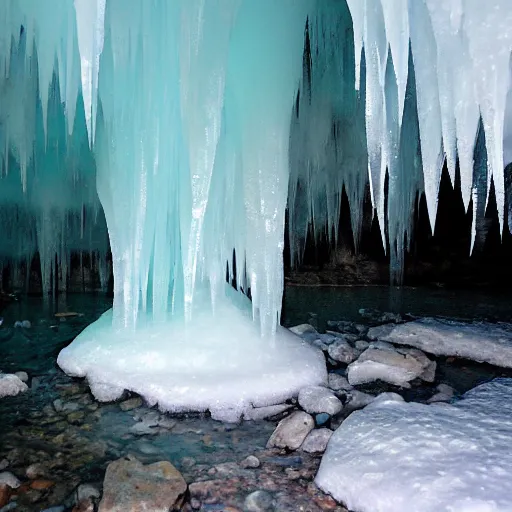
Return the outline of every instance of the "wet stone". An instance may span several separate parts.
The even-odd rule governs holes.
[[[247,512],[267,512],[273,510],[274,503],[274,499],[272,495],[267,492],[262,490],[258,490],[248,495],[244,503],[244,510]]]
[[[139,397],[135,397],[124,401],[119,404],[120,409],[125,412],[128,411],[141,407],[143,404],[142,399]]]
[[[251,455],[243,459],[240,463],[240,467],[245,469],[250,468],[258,468],[260,465],[260,461],[256,456],[252,455]]]

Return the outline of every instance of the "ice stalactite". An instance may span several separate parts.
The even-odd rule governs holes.
[[[80,64],[74,22],[74,7],[65,0],[61,0],[57,12],[48,12],[40,2],[4,2],[0,18],[5,30],[2,48],[9,54],[1,56],[0,86],[2,93],[0,104],[1,207],[0,226],[2,237],[0,252],[0,265],[11,269],[11,286],[24,288],[20,279],[24,271],[27,289],[31,279],[31,262],[38,253],[41,267],[42,289],[45,296],[50,292],[66,291],[70,275],[70,260],[73,253],[93,250],[102,260],[107,258],[108,242],[106,227],[95,188],[95,162],[88,146],[82,98],[79,90]],[[78,103],[78,114],[74,114]]]
[[[494,182],[499,222],[502,228],[506,204],[503,167],[510,153],[510,126],[506,112],[510,111],[507,95],[510,88],[511,26],[512,7],[504,0],[494,0],[483,10],[478,0],[346,0],[351,18],[353,44],[340,32],[336,38],[325,37],[328,31],[311,32],[311,47],[321,49],[311,54],[311,81],[308,104],[299,96],[298,122],[292,121],[292,178],[289,198],[290,220],[298,226],[298,231],[290,233],[293,262],[301,260],[294,255],[301,250],[297,240],[309,232],[317,239],[334,224],[325,220],[337,207],[323,200],[325,194],[318,185],[307,185],[328,174],[331,190],[339,191],[339,181],[335,176],[352,174],[347,168],[346,149],[327,163],[329,136],[317,128],[308,132],[307,126],[326,126],[333,116],[323,105],[330,96],[338,96],[353,84],[362,99],[367,126],[357,128],[357,116],[351,115],[351,127],[359,131],[359,139],[365,138],[368,152],[368,177],[371,189],[372,203],[379,221],[384,249],[392,247],[391,277],[393,282],[400,283],[403,275],[403,242],[397,244],[396,237],[406,235],[410,244],[414,211],[411,196],[425,195],[432,233],[435,229],[441,173],[445,162],[453,186],[459,169],[462,198],[467,210],[475,189],[482,189],[474,181],[475,161],[475,148],[480,116],[483,122],[487,151],[486,200]],[[401,129],[404,115],[406,85],[411,68],[408,61],[412,55],[415,86],[408,91],[414,98],[421,149],[415,161],[421,160],[418,180],[418,166],[409,157],[406,167],[397,164],[406,144],[412,144],[409,134]],[[343,2],[335,4],[321,2],[310,26],[321,25],[328,4],[339,15],[346,7]],[[345,71],[342,56],[346,50],[355,52],[354,75]],[[395,192],[393,202],[388,198],[388,216],[384,210],[386,173]],[[322,85],[336,76],[342,83],[336,91],[326,92]],[[362,210],[362,196],[353,199],[349,193],[351,213]],[[310,171],[319,168],[318,147],[324,148],[323,167],[332,166],[330,171]],[[339,65],[329,65],[323,74],[315,74],[315,69],[323,69],[322,62],[332,57]],[[473,233],[481,232],[475,225],[480,220],[473,216]],[[399,212],[409,215],[406,222],[400,213],[400,221],[392,215]],[[297,136],[298,125],[309,135]],[[344,112],[352,112],[346,104]],[[406,194],[395,194],[399,189]]]

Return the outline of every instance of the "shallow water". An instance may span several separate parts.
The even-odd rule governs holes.
[[[510,293],[473,290],[452,290],[444,288],[418,288],[408,287],[398,288],[382,286],[358,286],[336,287],[302,286],[286,286],[284,296],[282,322],[287,327],[310,321],[310,313],[316,314],[319,328],[325,329],[327,320],[343,320],[366,323],[359,313],[360,308],[370,308],[382,311],[417,316],[438,316],[471,320],[512,321],[512,297]]]
[[[275,493],[282,510],[338,510],[311,483],[321,457],[298,453],[288,455],[270,452],[264,448],[277,422],[245,422],[240,425],[227,425],[212,420],[205,415],[190,415],[172,419],[144,406],[124,413],[117,404],[97,404],[83,380],[70,378],[57,369],[56,358],[60,350],[112,305],[105,295],[71,294],[44,305],[40,298],[28,297],[10,305],[3,313],[4,321],[0,329],[0,370],[5,372],[26,371],[32,380],[32,390],[21,395],[0,400],[0,462],[5,456],[12,461],[9,469],[21,478],[28,464],[40,462],[48,467],[49,476],[56,484],[33,503],[27,502],[27,495],[20,496],[17,510],[30,511],[64,503],[79,483],[91,482],[101,486],[107,463],[130,453],[145,463],[168,459],[181,471],[188,483],[216,479],[220,482],[204,499],[199,510],[222,510],[225,505],[241,507],[248,492],[263,488]],[[358,312],[360,308],[375,308],[383,311],[474,319],[510,319],[507,297],[476,293],[457,293],[445,290],[395,289],[380,287],[320,288],[316,287],[287,287],[283,323],[288,326],[309,321],[314,312],[321,331],[328,320],[350,320],[365,323]],[[448,383],[461,393],[496,376],[512,374],[487,365],[438,359],[438,380]],[[250,454],[257,454],[263,465],[256,471],[240,470],[236,464]],[[139,435],[131,429],[141,419],[150,422],[154,418],[161,424],[145,435]],[[409,400],[425,400],[433,393],[428,387],[411,390]],[[17,320],[29,320],[32,325],[29,329],[12,327]],[[79,314],[62,320],[55,317],[56,312],[75,312]],[[55,400],[60,400],[69,410],[56,412]],[[221,482],[231,478],[232,485],[227,487]]]

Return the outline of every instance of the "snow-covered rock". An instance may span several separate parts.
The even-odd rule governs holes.
[[[276,447],[281,448],[287,448],[292,450],[296,450],[300,447],[307,436],[313,429],[315,425],[314,420],[312,416],[302,411],[297,411],[280,421],[267,443],[268,448]]]
[[[334,391],[338,391],[342,390],[347,391],[352,389],[352,387],[349,383],[346,377],[343,376],[336,373],[328,373],[328,387]]]
[[[451,356],[463,358],[479,362],[485,362],[502,367],[512,368],[512,325],[503,323],[495,324],[483,322],[467,323],[429,318],[419,320],[398,325],[385,325],[369,329],[368,338],[383,340],[395,344],[415,347],[425,352],[441,356]]]
[[[311,431],[306,438],[300,449],[308,453],[320,453],[324,452],[329,441],[333,433],[333,431],[327,428],[319,428]]]
[[[424,354],[418,355],[406,350],[400,353],[398,351],[386,349],[369,348],[353,363],[348,368],[347,374],[349,383],[353,386],[373,382],[378,380],[402,387],[410,387],[409,382],[421,376],[426,372],[429,379],[431,378],[431,372],[427,371],[431,368],[432,363]]]
[[[5,471],[0,473],[0,484],[6,485],[13,489],[14,489],[18,488],[21,484],[20,480],[12,473],[10,472]]]
[[[512,510],[512,449],[512,379],[498,379],[471,390],[455,405],[437,404],[429,405],[391,401],[375,402],[349,416],[331,437],[316,478],[316,484],[350,509],[362,512],[428,512],[437,511],[466,512],[470,511],[505,512]]]
[[[0,398],[8,396],[15,396],[22,392],[28,391],[28,386],[17,376],[13,374],[0,374]]]
[[[320,386],[311,386],[300,390],[298,397],[299,405],[307,412],[312,414],[325,413],[334,416],[342,410],[343,406],[342,402],[334,395],[330,389]]]
[[[329,355],[334,361],[339,362],[345,364],[349,364],[355,360],[359,356],[360,352],[350,345],[348,341],[340,338],[335,341],[329,345],[327,351]]]

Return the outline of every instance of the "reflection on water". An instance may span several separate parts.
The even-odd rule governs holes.
[[[440,316],[472,320],[478,319],[512,321],[511,293],[460,290],[417,288],[406,287],[398,288],[383,286],[325,287],[303,286],[286,286],[284,296],[282,322],[287,327],[307,322],[310,317],[309,312],[317,315],[319,329],[325,329],[327,320],[343,320],[364,322],[358,311],[362,308],[371,308],[383,311],[418,316]]]

